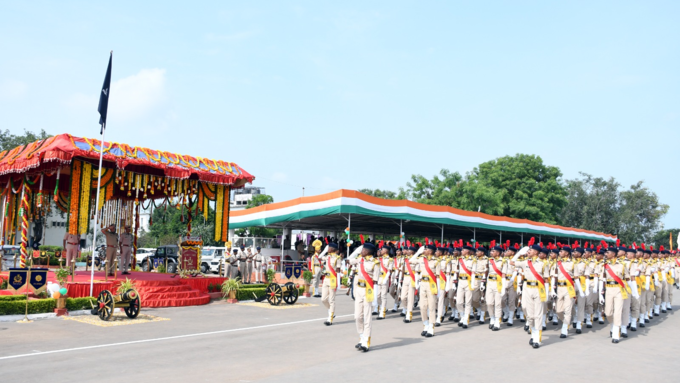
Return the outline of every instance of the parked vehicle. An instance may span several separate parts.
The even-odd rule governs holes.
[[[203,273],[208,273],[209,271],[213,273],[218,273],[219,269],[219,265],[223,258],[226,248],[222,247],[203,247],[201,254],[201,267],[200,271]]]
[[[19,262],[19,257],[20,247],[13,245],[6,245],[2,247],[2,259],[0,263],[0,270],[7,270],[12,267],[14,267],[15,261],[15,255],[16,257],[16,263],[18,268]]]
[[[171,273],[176,273],[178,266],[178,257],[179,247],[176,245],[166,245],[157,248],[154,253],[152,253],[142,258],[141,263],[142,270],[146,272],[154,269],[161,265],[167,265],[166,272]]]

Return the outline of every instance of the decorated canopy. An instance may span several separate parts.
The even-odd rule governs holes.
[[[184,155],[115,143],[104,144],[102,169],[99,169],[99,160],[102,149],[100,140],[74,137],[68,134],[61,134],[0,153],[0,191],[2,219],[0,225],[1,243],[18,243],[17,229],[21,229],[22,266],[26,255],[28,227],[36,224],[49,213],[53,205],[68,215],[67,232],[76,235],[84,235],[91,231],[90,222],[97,215],[99,227],[120,223],[135,227],[135,250],[140,208],[167,207],[180,209],[186,218],[188,235],[190,234],[192,217],[202,214],[208,219],[209,201],[215,201],[215,241],[227,241],[230,189],[241,187],[254,180],[253,176],[234,163]],[[101,188],[97,189],[99,174],[101,178]]]
[[[429,235],[438,234],[446,228],[445,239],[450,235],[470,236],[474,229],[477,237],[498,238],[498,233],[503,231],[503,236],[526,234],[562,238],[614,241],[617,237],[608,234],[520,219],[485,214],[441,206],[423,204],[405,200],[390,200],[373,197],[353,190],[340,190],[326,194],[299,198],[282,202],[269,204],[250,209],[232,212],[230,219],[230,229],[253,226],[286,227],[297,229],[342,231],[348,225],[353,232],[383,233],[390,234],[398,233],[400,227],[409,235]]]

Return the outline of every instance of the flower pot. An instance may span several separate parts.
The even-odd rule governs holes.
[[[236,291],[230,291],[228,294],[229,299],[236,299]]]
[[[57,309],[64,309],[66,306],[66,297],[61,297],[57,299],[56,306]]]
[[[303,296],[306,297],[311,297],[310,291],[311,289],[311,284],[305,283],[304,286],[304,291]]]

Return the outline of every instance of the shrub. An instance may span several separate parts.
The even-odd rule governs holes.
[[[52,255],[57,251],[62,251],[62,247],[61,246],[43,245],[41,246],[39,246],[39,250],[44,251],[51,252],[52,254]]]
[[[163,264],[159,264],[159,266],[157,268],[157,272],[160,273],[165,273],[166,271],[165,265]]]
[[[67,310],[71,311],[82,310],[90,310],[93,306],[89,305],[91,301],[95,308],[97,302],[96,298],[90,297],[85,297],[81,298],[66,298],[66,306]]]
[[[307,284],[311,284],[311,282],[314,276],[312,272],[308,270],[303,272],[303,278]]]
[[[5,301],[10,301],[25,300],[25,295],[9,295],[7,296],[0,296],[0,302]]]
[[[341,284],[345,286],[348,286],[349,288],[348,284],[349,282],[347,277],[342,277],[341,280]]]
[[[28,314],[46,313],[52,313],[56,307],[56,299],[51,299],[29,300],[28,303]],[[21,315],[25,313],[26,307],[26,300],[14,300],[12,301],[0,301],[0,315]]]
[[[228,296],[230,292],[235,291],[238,296],[238,291],[243,288],[242,287],[240,278],[237,277],[237,278],[225,280],[222,284],[221,287],[221,291],[224,297]]]

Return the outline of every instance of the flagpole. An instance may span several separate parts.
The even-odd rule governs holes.
[[[90,296],[93,296],[94,263],[94,259],[95,255],[97,233],[99,213],[99,205],[101,180],[103,157],[104,150],[105,144],[105,136],[106,122],[102,126],[102,137],[100,145],[100,153],[98,175],[97,187],[96,192],[97,193],[96,198],[95,212],[93,236],[92,253],[91,257],[92,259],[91,277],[90,286]],[[112,266],[107,264],[104,270],[105,274],[107,272],[106,268],[110,268]]]

